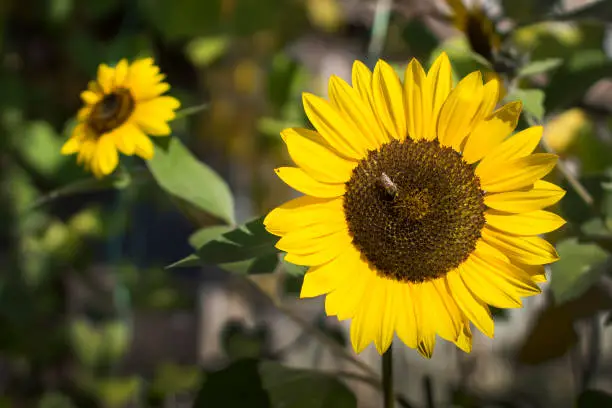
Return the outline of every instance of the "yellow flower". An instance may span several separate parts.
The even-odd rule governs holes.
[[[474,4],[468,9],[463,2],[463,0],[445,0],[450,7],[453,13],[453,22],[455,27],[464,33],[468,40],[473,51],[481,55],[492,62],[494,54],[499,51],[501,44],[501,38],[495,27],[494,23],[486,14],[481,4]]]
[[[300,296],[304,298],[326,295],[325,311],[341,320],[351,319],[350,338],[357,353],[373,342],[380,354],[387,350],[395,332],[404,343],[429,358],[433,352],[436,334],[467,352],[471,351],[471,322],[486,335],[493,337],[494,325],[488,305],[503,308],[521,308],[521,298],[540,293],[537,283],[545,280],[544,265],[559,259],[554,248],[538,235],[555,230],[566,222],[558,216],[542,209],[560,200],[565,191],[553,184],[540,180],[556,165],[557,155],[533,152],[542,137],[542,127],[532,127],[509,137],[515,128],[521,111],[521,102],[513,102],[495,110],[499,86],[494,79],[483,85],[480,71],[468,75],[453,88],[448,56],[442,53],[427,74],[415,59],[407,67],[403,85],[391,65],[379,60],[373,73],[360,62],[354,62],[351,86],[333,75],[329,84],[330,102],[308,93],[303,96],[305,111],[317,131],[296,128],[283,130],[282,136],[297,167],[281,167],[275,171],[286,184],[305,194],[271,211],[264,220],[267,230],[281,238],[276,245],[291,263],[308,266]]]
[[[97,80],[89,82],[88,89],[80,94],[85,105],[78,113],[78,121],[71,136],[61,149],[63,155],[78,153],[77,160],[99,178],[112,173],[118,164],[118,152],[128,155],[136,154],[144,159],[151,159],[154,154],[154,145],[148,136],[167,136],[172,132],[167,123],[175,117],[175,111],[180,105],[178,100],[169,96],[160,96],[170,88],[151,58],[135,60],[131,65],[124,58],[113,68],[103,64],[99,65]]]

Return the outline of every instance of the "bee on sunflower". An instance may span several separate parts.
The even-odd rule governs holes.
[[[70,137],[62,147],[61,153],[66,155],[77,154],[77,163],[82,164],[98,178],[105,176],[113,172],[118,164],[120,152],[126,155],[137,155],[146,160],[152,159],[154,152],[154,146],[149,136],[168,136],[171,132],[168,122],[175,118],[175,111],[180,107],[180,103],[176,98],[169,96],[162,96],[170,87],[151,58],[135,60],[131,65],[123,58],[114,68],[102,63],[99,67],[96,80],[89,82],[88,89],[80,94],[85,106],[79,110],[77,117],[78,121]]]
[[[307,93],[303,95],[304,110],[316,130],[290,128],[280,133],[297,167],[279,167],[275,172],[286,183],[304,195],[273,209],[263,221],[268,231],[280,237],[276,245],[291,263],[309,266],[299,295],[303,298],[325,296],[325,313],[341,320],[351,319],[350,335],[353,348],[358,353],[373,342],[381,355],[389,348],[395,333],[406,345],[431,358],[437,335],[469,353],[472,343],[471,323],[490,338],[494,335],[494,324],[489,307],[512,308],[522,307],[521,298],[541,293],[536,283],[545,281],[544,265],[559,259],[554,247],[538,235],[555,230],[566,222],[560,217],[543,209],[559,201],[565,192],[554,184],[541,180],[556,165],[557,155],[533,152],[542,137],[542,127],[531,127],[512,136],[521,112],[521,102],[511,102],[497,109],[499,85],[495,79],[483,84],[481,72],[473,72],[453,87],[450,60],[442,53],[427,73],[415,59],[407,66],[403,84],[391,66],[380,60],[372,72],[358,60],[353,66],[352,86],[332,75],[329,84],[329,101]]]

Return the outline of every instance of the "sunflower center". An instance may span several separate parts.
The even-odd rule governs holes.
[[[394,141],[384,145],[378,150],[369,152],[353,171],[344,196],[344,211],[353,242],[360,252],[381,276],[404,282],[422,282],[441,277],[461,264],[473,251],[485,223],[483,193],[473,167],[467,164],[456,151],[448,147],[443,147],[436,141],[413,141],[408,139],[404,142]]]
[[[99,135],[109,132],[115,129],[125,123],[132,113],[135,106],[135,102],[129,90],[124,88],[119,88],[106,95],[98,102],[94,106],[91,112],[88,122],[89,127]]]

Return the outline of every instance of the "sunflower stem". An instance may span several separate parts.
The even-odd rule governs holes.
[[[393,387],[393,376],[392,353],[392,343],[387,350],[382,356],[382,374],[383,396],[383,408],[394,408],[395,399]]]

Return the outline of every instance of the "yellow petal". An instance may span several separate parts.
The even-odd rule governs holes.
[[[87,90],[82,92],[80,96],[84,103],[92,105],[100,101],[101,97],[100,95],[96,93],[89,90]]]
[[[510,262],[509,258],[497,248],[492,246],[482,239],[480,239],[476,244],[475,251],[482,254],[488,258],[495,258],[501,261]]]
[[[375,338],[375,347],[380,355],[384,354],[391,345],[395,331],[395,326],[396,316],[398,312],[397,305],[399,300],[394,296],[395,292],[392,288],[397,285],[397,282],[378,277],[376,285],[380,287],[378,297],[374,299],[382,304],[382,313],[378,318],[380,322],[378,332]]]
[[[356,60],[353,65],[352,72],[352,83],[353,87],[358,93],[363,101],[369,105],[372,112],[374,112],[374,101],[372,91],[372,72],[368,69],[366,65],[361,62]]]
[[[379,60],[375,67],[373,75],[372,89],[376,112],[384,127],[392,138],[402,141],[406,138],[406,115],[404,107],[402,86],[398,76],[394,69],[387,63],[383,60]]]
[[[537,146],[542,136],[543,128],[540,126],[536,126],[524,130],[509,138],[486,155],[478,165],[482,172],[487,172],[494,171],[501,163],[514,160],[531,154]]]
[[[112,173],[118,164],[118,153],[116,147],[112,138],[108,134],[101,137],[98,142],[95,153],[94,162],[96,170],[99,170],[99,174],[106,175]]]
[[[312,94],[303,93],[303,103],[306,114],[317,130],[334,149],[346,156],[358,160],[364,157],[367,151],[367,146],[363,137],[354,137],[360,134],[359,130],[351,123],[345,120],[344,118],[335,107],[323,99]]]
[[[405,343],[408,347],[417,348],[418,344],[418,326],[416,321],[414,300],[409,285],[393,285],[394,295],[398,300],[398,312],[396,315],[396,326],[397,334],[401,341]]]
[[[436,331],[443,339],[453,342],[457,340],[460,334],[462,326],[462,314],[455,302],[447,290],[444,279],[438,279],[431,282],[431,303],[429,303],[431,308],[430,313],[436,317],[435,323]]]
[[[427,100],[431,102],[431,111],[424,126],[424,137],[428,140],[433,140],[436,136],[436,127],[441,109],[452,89],[452,68],[447,54],[443,51],[435,60],[427,75],[427,84],[424,92],[428,96]]]
[[[434,315],[429,308],[429,303],[432,297],[426,288],[424,289],[422,284],[412,284],[410,288],[414,304],[419,336],[417,347],[417,351],[425,358],[431,358],[433,354],[435,346],[435,319],[438,317]]]
[[[384,143],[388,142],[389,139],[384,130],[380,125],[371,108],[368,101],[364,101],[356,90],[352,88],[342,79],[332,74],[329,83],[329,93],[331,101],[342,114],[355,124],[356,127],[361,131],[360,135],[364,137],[364,142],[368,148],[374,150]]]
[[[288,185],[296,190],[308,195],[323,198],[330,198],[342,196],[345,191],[345,184],[331,184],[319,182],[311,177],[305,172],[299,168],[287,167],[276,168],[275,170],[278,176]]]
[[[476,170],[476,174],[480,179],[482,189],[488,193],[503,192],[521,189],[534,184],[538,180],[550,173],[557,163],[558,156],[554,154],[542,153],[538,153],[505,162],[497,163],[497,166],[482,167],[479,164]]]
[[[276,235],[283,235],[290,231],[308,226],[315,223],[320,223],[329,222],[339,218],[344,219],[343,206],[343,200],[339,198],[330,199],[307,196],[302,196],[285,203],[271,211],[264,220],[264,225],[269,232]]]
[[[455,343],[458,348],[467,353],[470,353],[472,349],[472,335],[469,322],[466,318],[462,327],[459,337]]]
[[[310,266],[322,265],[330,261],[335,258],[349,246],[352,245],[350,236],[345,232],[342,231],[320,238],[320,243],[317,248],[316,252],[307,253],[307,250],[296,252],[287,253],[285,260],[297,265]]]
[[[541,210],[537,210],[532,212],[517,214],[509,214],[493,210],[489,210],[485,214],[487,224],[494,228],[511,234],[520,235],[538,235],[547,233],[556,230],[566,223],[564,219],[553,213]]]
[[[350,273],[349,279],[335,290],[326,296],[325,305],[326,312],[328,316],[336,315],[339,320],[346,320],[354,317],[358,308],[361,303],[365,292],[370,290],[370,280],[375,274],[365,262],[361,258],[355,248],[351,245],[347,250],[352,250],[357,256],[348,258],[345,267]]]
[[[352,270],[346,267],[355,264],[354,257],[360,255],[348,248],[331,261],[325,264],[319,266],[311,267],[305,275],[300,294],[300,298],[308,298],[315,297],[329,293],[341,286],[346,284],[352,274]]]
[[[117,88],[124,87],[128,74],[128,69],[129,65],[126,59],[121,59],[116,66],[115,69],[114,87]]]
[[[420,63],[416,59],[412,59],[406,68],[405,72],[404,91],[404,96],[406,103],[406,115],[408,136],[415,140],[425,139],[430,140],[435,139],[435,128],[431,122],[431,95],[429,92],[426,75]]]
[[[515,128],[518,122],[522,107],[522,102],[512,102],[495,111],[490,117],[478,124],[469,136],[463,150],[463,159],[469,163],[473,163],[479,160],[485,156],[501,143]]]
[[[470,74],[460,81],[457,86],[450,93],[447,99],[442,106],[437,126],[437,135],[440,142],[443,146],[460,146],[466,137],[472,129],[472,123],[475,117],[479,116],[480,108],[485,96],[481,73],[477,71]]]
[[[152,58],[145,58],[134,61],[129,68],[128,76],[125,83],[130,90],[134,98],[137,102],[149,100],[157,97],[167,91],[171,87],[166,83],[162,82],[163,76],[159,75],[159,68],[155,66]]]
[[[107,65],[102,63],[98,68],[97,79],[98,84],[102,90],[104,94],[110,93],[113,88],[114,82],[114,74],[115,70]]]
[[[544,265],[529,265],[514,261],[511,263],[527,273],[535,283],[542,283],[547,281],[545,267]]]
[[[290,231],[285,235],[276,243],[276,247],[282,251],[300,253],[311,253],[320,250],[323,245],[329,244],[328,240],[321,238],[340,232],[348,233],[346,222],[343,218],[339,217],[324,223],[314,223],[299,229]]]
[[[551,183],[542,180],[538,180],[531,186],[527,187],[522,190],[492,194],[486,194],[484,198],[484,202],[488,207],[507,212],[516,213],[530,212],[551,206],[560,200],[565,195],[566,191]]]
[[[175,110],[180,107],[180,102],[175,98],[167,96],[163,96],[144,102],[137,103],[133,115],[133,121],[146,133],[153,136],[166,136],[171,133],[171,129],[167,122],[175,118]]]
[[[485,226],[481,232],[484,240],[491,245],[497,248],[513,260],[530,265],[541,265],[555,262],[558,258],[558,254],[552,245],[542,238],[536,237],[524,237],[512,236],[492,229]]]
[[[446,277],[449,290],[459,307],[468,319],[469,318],[480,331],[491,338],[494,336],[494,323],[488,306],[474,296],[466,286],[461,276],[463,272],[461,266],[456,270],[449,272]]]
[[[357,311],[351,323],[350,332],[351,343],[355,352],[360,354],[370,343],[374,342],[379,332],[380,321],[385,303],[383,298],[377,296],[384,294],[384,285],[381,285],[378,279],[375,275],[370,275],[368,284],[369,290],[364,293]]]
[[[526,286],[530,284],[539,291],[528,275],[519,269],[513,268],[522,273],[520,278],[507,269],[513,266],[493,258],[487,259],[486,261],[472,254],[468,260],[462,266],[462,278],[465,284],[476,297],[485,303],[500,308],[518,308],[522,306],[520,290],[514,287],[522,284]],[[522,282],[521,278],[525,279],[526,283]]]
[[[305,129],[293,128],[295,129],[286,129],[281,132],[281,136],[287,145],[288,151],[292,159],[299,167],[316,180],[331,184],[344,183],[350,179],[353,169],[357,163],[340,157],[334,149],[316,132]]]
[[[122,153],[126,155],[133,155],[136,148],[135,143],[135,139],[133,135],[136,131],[140,132],[140,130],[134,125],[128,122],[126,122],[121,126],[108,133],[108,137],[112,138],[118,150]]]

